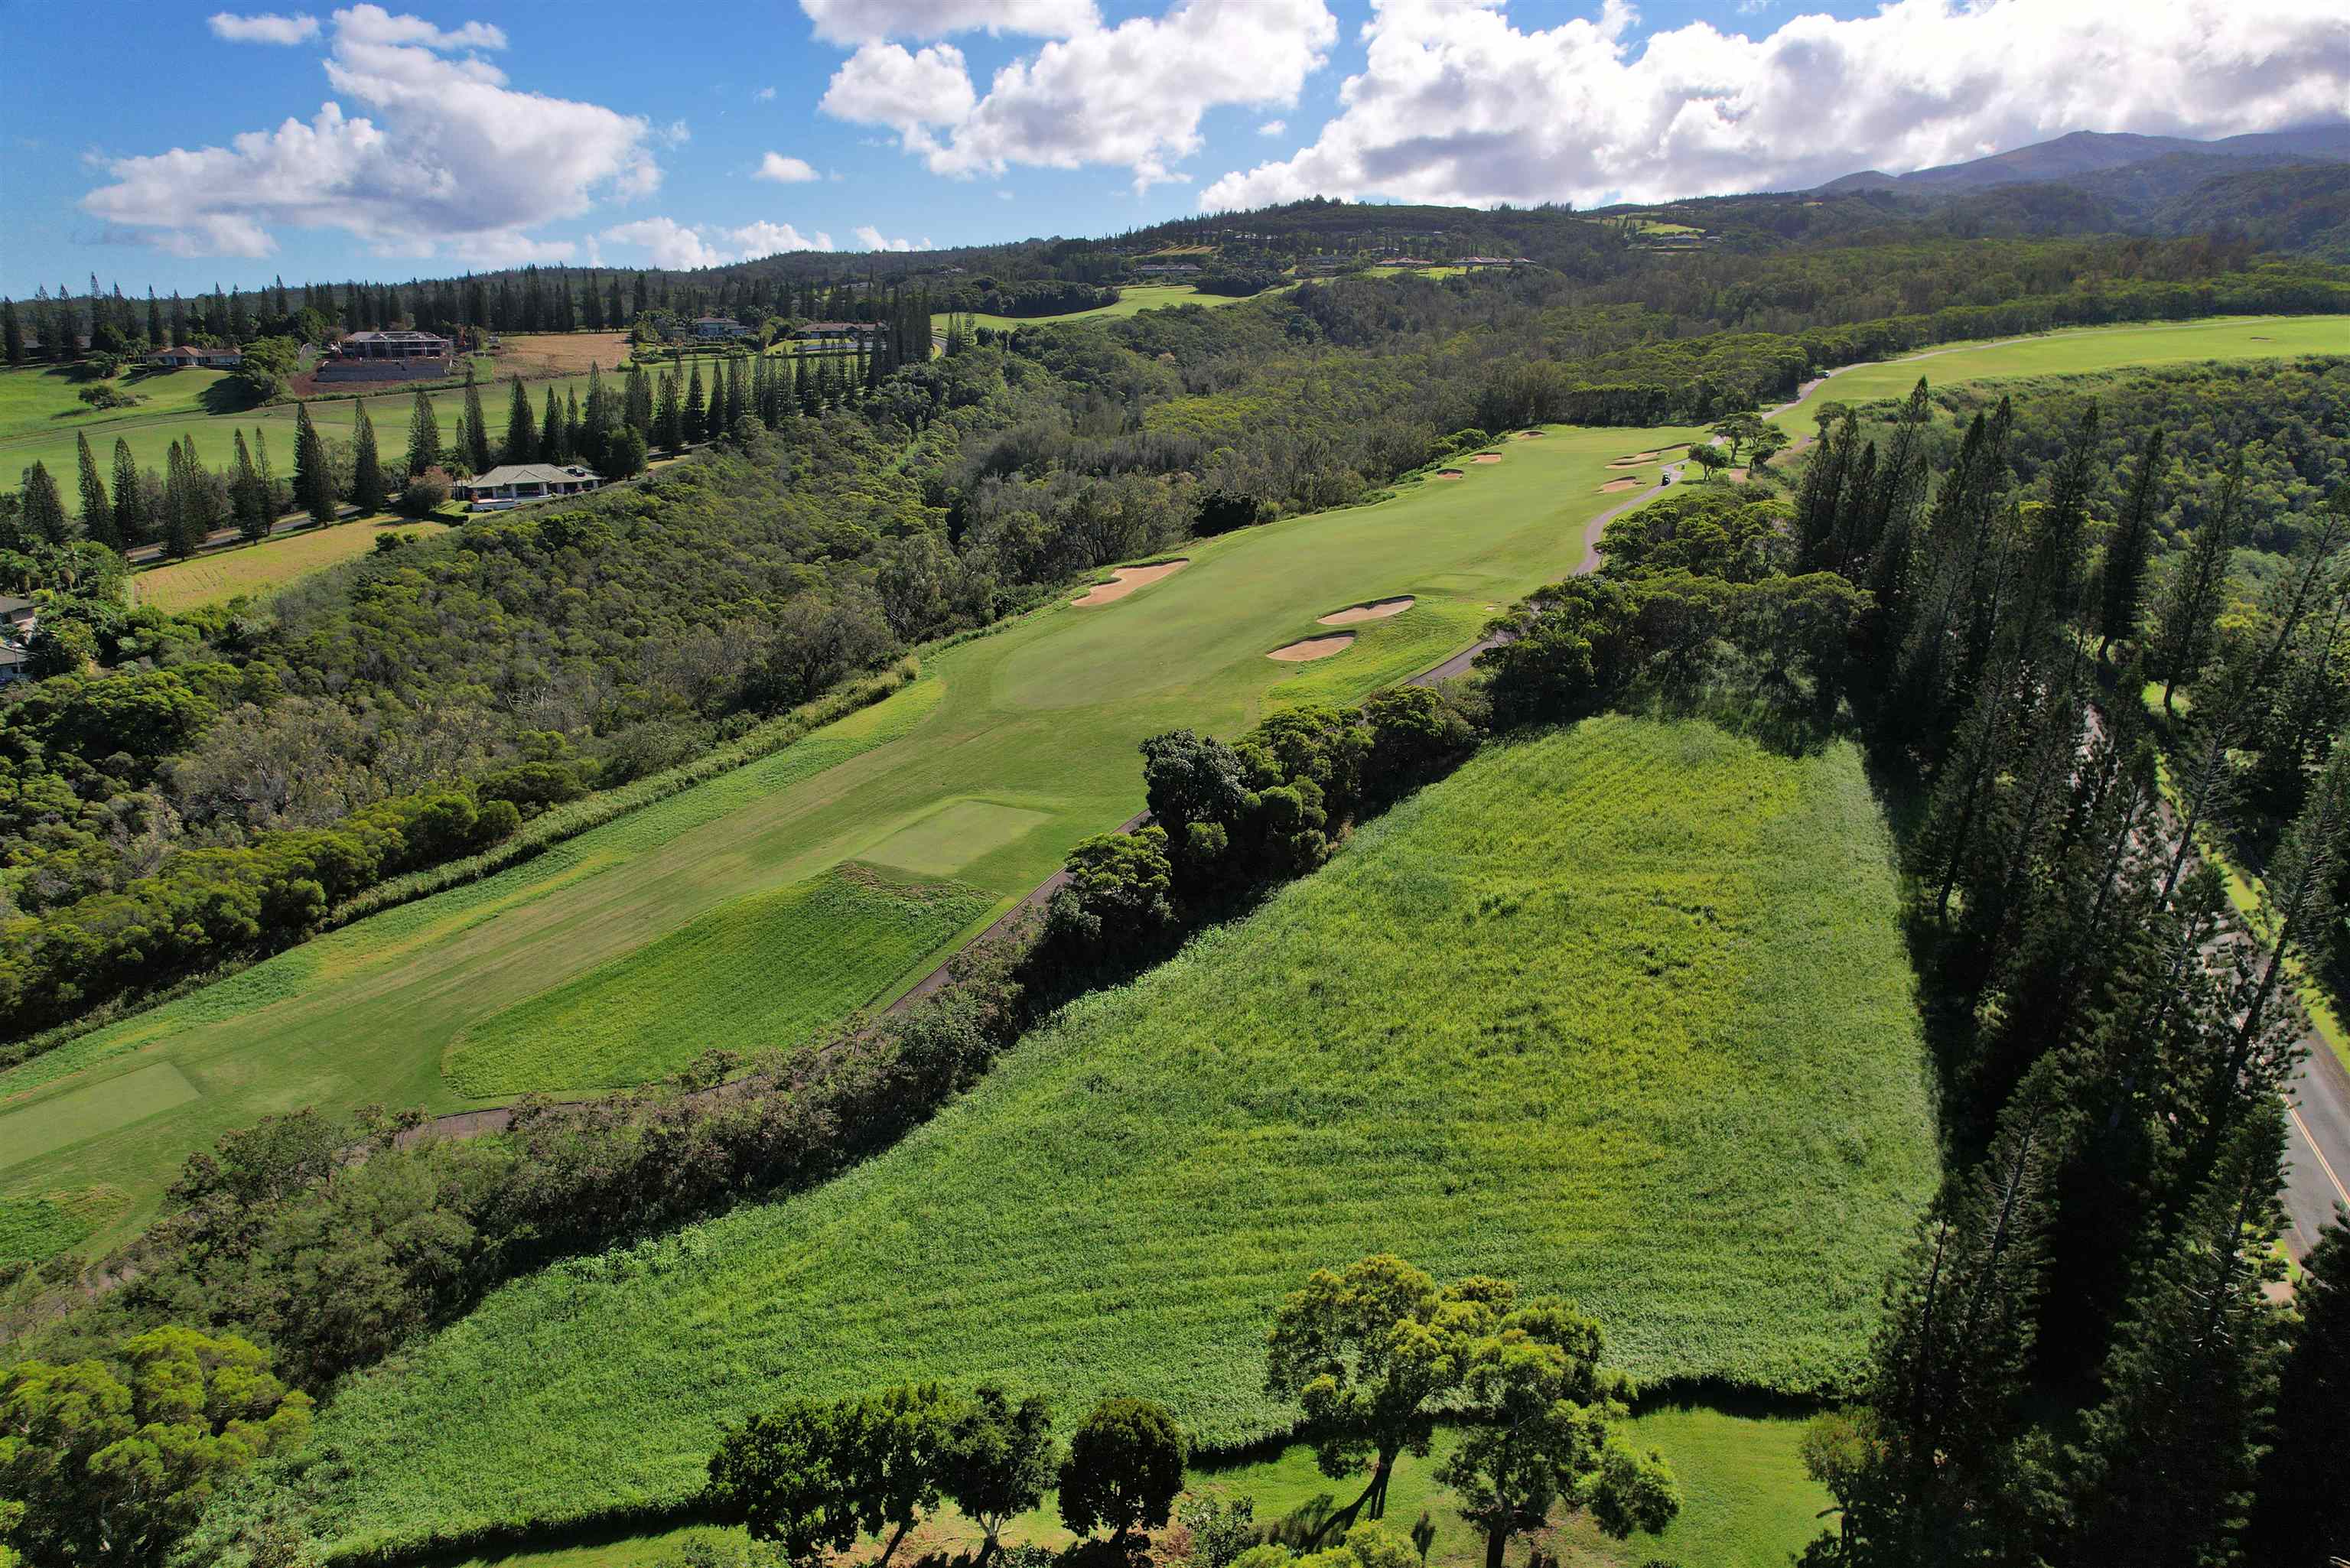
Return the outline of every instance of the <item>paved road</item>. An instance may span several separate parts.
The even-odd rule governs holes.
[[[2307,1041],[2309,1052],[2290,1093],[2285,1202],[2289,1221],[2286,1244],[2297,1259],[2307,1254],[2323,1225],[2350,1223],[2342,1214],[2350,1204],[2350,1075],[2324,1042],[2313,1033]]]

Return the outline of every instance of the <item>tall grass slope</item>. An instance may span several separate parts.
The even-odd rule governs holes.
[[[839,1394],[918,1376],[1045,1390],[1067,1412],[1115,1389],[1166,1400],[1202,1444],[1229,1447],[1287,1428],[1293,1416],[1262,1393],[1262,1335],[1271,1308],[1306,1270],[1385,1248],[1446,1275],[1482,1271],[1573,1295],[1607,1324],[1613,1359],[1641,1377],[1807,1392],[1848,1387],[1861,1368],[1881,1280],[1938,1173],[1886,832],[1850,748],[1788,759],[1701,723],[1611,718],[1497,748],[1374,824],[1328,867],[1130,986],[1087,999],[1021,1044],[986,1082],[911,1138],[826,1188],[515,1282],[462,1323],[356,1382],[326,1414],[316,1441],[338,1461],[309,1472],[343,1558],[677,1502],[694,1494],[721,1423],[787,1397]]]

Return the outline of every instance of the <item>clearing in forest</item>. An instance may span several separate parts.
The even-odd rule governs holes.
[[[1229,1448],[1287,1429],[1295,1416],[1262,1391],[1265,1315],[1308,1269],[1390,1249],[1446,1277],[1481,1272],[1571,1294],[1605,1324],[1614,1361],[1638,1376],[1799,1393],[1849,1387],[1863,1370],[1879,1282],[1936,1181],[1937,1156],[1887,835],[1853,747],[1789,758],[1699,722],[1608,717],[1493,748],[1364,829],[1331,864],[1132,984],[1076,1002],[928,1126],[828,1185],[508,1284],[463,1321],[351,1384],[321,1418],[316,1444],[341,1451],[314,1517],[339,1523],[338,1553],[688,1500],[722,1424],[788,1394],[823,1398],[910,1377],[1000,1378],[1076,1411],[1113,1388],[1165,1401],[1202,1445]]]
[[[255,545],[241,545],[144,570],[130,577],[129,590],[132,602],[177,612],[226,601],[239,596],[265,596],[322,568],[370,552],[380,534],[411,535],[423,538],[447,532],[447,524],[435,522],[390,519],[364,524],[355,522],[276,537]]]

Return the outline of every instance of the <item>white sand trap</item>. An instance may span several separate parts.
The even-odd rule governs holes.
[[[1617,493],[1640,487],[1643,482],[1638,479],[1627,477],[1608,482],[1598,487],[1599,493]]]
[[[1437,471],[1432,477],[1440,480],[1460,480],[1465,476],[1462,470],[1452,468],[1447,468]]]
[[[1617,468],[1634,466],[1658,460],[1661,454],[1652,451],[1626,455],[1612,461],[1607,466]]]
[[[1347,607],[1318,618],[1318,623],[1326,625],[1342,625],[1390,617],[1399,614],[1412,607],[1416,601],[1412,596],[1399,596]]]
[[[1475,454],[1472,461],[1478,463],[1493,463],[1502,461],[1503,454],[1495,452],[1486,452]]]
[[[1284,662],[1305,662],[1330,657],[1345,650],[1355,639],[1355,633],[1345,633],[1336,635],[1304,639],[1270,651],[1267,658]]]
[[[1090,607],[1113,602],[1125,597],[1138,588],[1173,574],[1189,564],[1186,558],[1139,566],[1120,568],[1114,572],[1112,581],[1094,587],[1088,593],[1072,601],[1073,605],[1081,607]]]

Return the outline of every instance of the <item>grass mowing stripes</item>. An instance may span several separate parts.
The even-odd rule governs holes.
[[[840,1014],[877,1001],[900,972],[990,908],[993,898],[976,888],[899,881],[878,868],[851,862],[807,881],[728,904],[608,964],[494,1016],[452,1044],[443,1072],[460,1094],[482,1097],[632,1085],[660,1078],[711,1049],[751,1050],[797,1044]]]
[[[387,520],[366,524],[355,523],[302,532],[253,545],[239,545],[141,571],[129,580],[131,602],[176,612],[226,601],[239,596],[265,596],[307,575],[371,551],[380,535],[414,535],[421,539],[448,531],[446,524],[412,520]]]
[[[823,1189],[556,1268],[495,1292],[475,1314],[348,1387],[317,1434],[344,1457],[316,1516],[339,1521],[338,1556],[464,1537],[511,1521],[567,1521],[691,1496],[721,1423],[789,1395],[830,1396],[908,1376],[1000,1377],[1076,1410],[1113,1387],[1164,1399],[1206,1444],[1233,1446],[1287,1426],[1262,1391],[1261,1334],[1272,1305],[1310,1267],[1391,1248],[1445,1275],[1484,1271],[1575,1295],[1607,1325],[1613,1359],[1646,1380],[1705,1379],[1774,1391],[1847,1386],[1862,1366],[1880,1280],[1936,1179],[1936,1158],[1886,833],[1852,749],[1791,760],[1698,722],[1611,718],[1494,749],[1367,829],[1328,867],[1128,987],[1087,999],[1018,1046],[990,1078],[915,1136]]]

